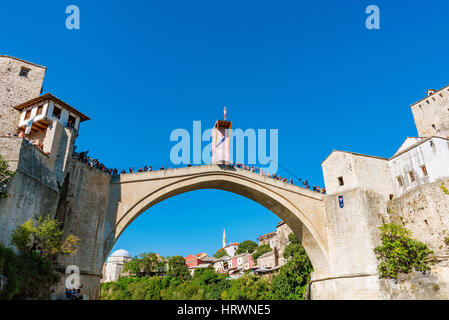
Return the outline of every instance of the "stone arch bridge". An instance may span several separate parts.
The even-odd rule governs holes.
[[[186,192],[203,189],[217,189],[235,193],[255,201],[268,209],[286,222],[297,235],[303,239],[303,243],[314,266],[319,266],[316,271],[329,273],[328,248],[328,241],[325,225],[324,206],[323,199],[325,195],[239,168],[222,165],[204,165],[199,166],[120,175],[111,179],[108,213],[106,221],[104,260],[106,258],[119,236],[134,219],[154,205],[164,200]]]
[[[141,214],[161,201],[186,192],[203,189],[218,189],[235,193],[257,202],[268,209],[288,224],[295,234],[300,237],[314,267],[310,289],[312,299],[376,299],[383,298],[376,269],[377,264],[373,249],[377,243],[377,228],[381,223],[378,216],[370,214],[374,200],[381,207],[385,204],[381,198],[372,199],[364,190],[355,189],[345,193],[345,209],[338,207],[338,195],[325,195],[239,168],[222,165],[204,165],[198,166],[121,175],[110,178],[107,199],[107,210],[104,214],[104,219],[92,220],[95,232],[89,231],[85,237],[96,243],[85,250],[91,252],[90,257],[96,257],[94,263],[89,263],[91,270],[85,275],[101,275],[101,268],[115,243],[124,230]],[[83,264],[84,258],[77,258],[71,261],[75,264]],[[79,227],[71,227],[72,232],[80,231]]]
[[[387,199],[359,187],[336,194],[324,195],[252,172],[234,167],[215,165],[207,165],[112,176],[75,159],[61,158],[65,163],[61,172],[55,169],[49,159],[17,137],[0,137],[0,150],[10,165],[15,174],[8,187],[9,198],[0,200],[0,242],[10,246],[10,235],[17,226],[31,218],[37,213],[43,214],[50,213],[62,222],[66,233],[72,233],[81,239],[77,254],[60,259],[63,266],[74,265],[79,267],[84,290],[91,297],[97,297],[104,262],[119,236],[139,215],[158,203],[171,197],[191,191],[203,189],[218,189],[235,193],[257,202],[284,220],[301,239],[314,267],[311,285],[311,295],[312,299],[385,298],[376,270],[377,262],[373,249],[379,243],[378,227],[382,222],[382,213],[386,211]],[[344,208],[339,207],[337,198],[344,195]],[[64,295],[65,285],[62,280],[57,291]]]

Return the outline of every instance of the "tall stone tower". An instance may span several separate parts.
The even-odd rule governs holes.
[[[227,240],[226,237],[225,229],[224,228],[223,235],[223,241],[222,239],[223,248],[226,247]]]
[[[449,138],[449,86],[448,86],[440,90],[435,90],[431,89],[427,91],[427,97],[411,105],[412,112],[419,137],[428,137],[435,136]]]
[[[15,133],[19,119],[20,112],[12,108],[18,105],[29,100],[37,97],[41,94],[46,68],[23,60],[8,56],[0,55],[0,136],[9,133]]]
[[[230,131],[232,122],[227,120],[227,111],[225,106],[224,109],[224,120],[217,120],[212,131],[212,164],[230,164],[230,147],[231,133]]]

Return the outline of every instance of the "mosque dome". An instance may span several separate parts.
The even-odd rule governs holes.
[[[131,257],[130,253],[126,250],[122,249],[120,249],[116,251],[111,254],[111,257],[122,257],[131,258]]]

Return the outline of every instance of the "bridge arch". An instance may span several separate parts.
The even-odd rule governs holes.
[[[105,260],[117,240],[126,228],[141,214],[156,204],[174,196],[191,191],[205,189],[216,189],[235,193],[261,204],[287,223],[295,234],[302,237],[305,248],[315,269],[314,275],[329,274],[329,268],[326,230],[324,226],[324,206],[323,201],[324,195],[241,169],[226,166],[208,165],[201,166],[123,175],[111,182],[108,212],[105,224],[105,236],[103,260]]]

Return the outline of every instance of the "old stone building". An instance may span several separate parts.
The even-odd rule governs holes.
[[[427,97],[411,106],[418,133],[418,137],[408,137],[392,157],[386,158],[335,150],[322,162],[323,174],[328,195],[325,201],[327,213],[335,212],[334,216],[328,213],[328,224],[338,226],[338,221],[355,219],[361,222],[356,228],[350,224],[340,224],[340,228],[331,229],[329,236],[334,238],[332,250],[341,258],[339,273],[357,273],[350,261],[357,255],[359,259],[360,265],[368,268],[357,268],[358,273],[366,273],[366,277],[357,281],[357,286],[366,286],[377,287],[379,291],[390,298],[423,299],[449,297],[448,246],[445,241],[449,228],[449,195],[444,192],[442,186],[448,185],[449,171],[449,86],[439,90],[428,90]],[[402,223],[412,232],[412,236],[424,242],[435,252],[434,261],[431,274],[427,276],[417,274],[398,284],[392,281],[378,279],[376,270],[377,262],[373,249],[380,244],[377,227],[386,222]],[[350,233],[354,239],[361,238],[365,240],[355,242],[343,252],[338,249]],[[324,282],[314,281],[312,288],[318,291],[329,290]],[[333,284],[348,288],[348,281],[342,278]],[[319,294],[314,296],[319,299]]]
[[[258,237],[259,246],[262,245],[269,245],[272,251],[266,253],[257,258],[257,266],[268,268],[274,268],[283,266],[288,261],[283,256],[284,249],[289,243],[289,234],[294,233],[291,229],[286,223],[285,221],[280,221],[276,227],[276,231],[265,234]]]
[[[111,254],[107,261],[104,265],[102,275],[103,273],[103,277],[101,282],[113,282],[117,281],[119,277],[128,275],[128,273],[123,272],[123,268],[126,263],[132,261],[132,258],[129,252],[123,249],[119,249]]]
[[[445,138],[449,138],[449,86],[448,86],[440,90],[429,89],[427,92],[427,97],[411,105],[412,112],[419,137],[429,137],[436,136]]]

